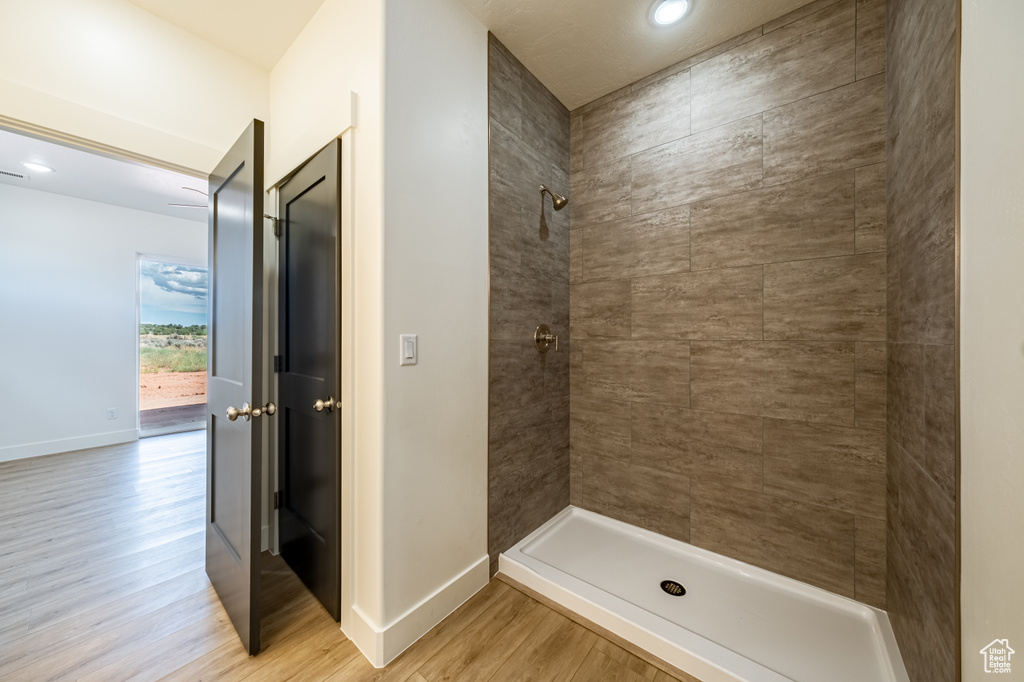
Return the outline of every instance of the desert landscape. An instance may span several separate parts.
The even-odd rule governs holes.
[[[206,403],[206,390],[207,338],[205,325],[190,326],[142,324],[140,328],[140,411],[160,409]]]
[[[167,372],[145,373],[140,374],[140,410],[157,409],[202,403],[206,403],[206,384],[207,374],[205,370],[192,372]]]

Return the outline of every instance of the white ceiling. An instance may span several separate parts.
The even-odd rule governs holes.
[[[500,39],[570,110],[582,105],[807,4],[811,0],[691,0],[691,9],[680,23],[671,27],[656,27],[649,19],[654,0],[459,0],[473,15]],[[325,0],[128,0],[135,5],[268,71],[272,69]]]
[[[239,57],[268,71],[272,69],[325,0],[128,0],[133,4]]]
[[[571,110],[807,4],[811,0],[692,0],[690,10],[681,22],[671,27],[657,27],[648,19],[655,0],[460,0],[563,104]]]
[[[804,5],[808,0],[693,0],[691,10],[681,23],[671,28],[657,28],[648,20],[653,0],[459,0],[517,56],[570,110]],[[0,130],[0,170],[23,174],[24,180],[0,174],[0,182],[201,222],[208,220],[203,209],[172,207],[170,203],[206,205],[204,195],[184,188],[206,191],[206,182],[166,170],[103,156]],[[269,71],[325,0],[128,0],[134,4]],[[35,161],[56,169],[55,173],[41,174],[24,169],[22,161]]]
[[[208,216],[206,209],[173,207],[168,203],[206,205],[208,199],[201,193],[182,188],[186,187],[206,193],[208,182],[171,171],[99,155],[6,131],[0,129],[0,170],[25,175],[23,180],[0,173],[0,183],[48,192],[206,223]],[[26,161],[40,163],[55,170],[51,173],[39,173],[29,170],[22,165]]]

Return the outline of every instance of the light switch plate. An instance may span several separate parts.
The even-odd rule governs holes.
[[[400,334],[400,365],[415,365],[418,361],[418,343],[416,334]]]

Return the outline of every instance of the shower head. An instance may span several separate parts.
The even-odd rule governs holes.
[[[556,193],[551,192],[545,185],[540,185],[540,191],[542,194],[546,193],[552,196],[553,203],[553,207],[555,211],[559,211],[567,205],[568,199],[565,197]]]

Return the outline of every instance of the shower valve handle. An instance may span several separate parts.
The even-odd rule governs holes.
[[[554,350],[558,352],[558,336],[551,334],[550,328],[546,325],[542,324],[536,328],[534,338],[537,348],[540,353],[546,353],[551,345],[554,344]]]

